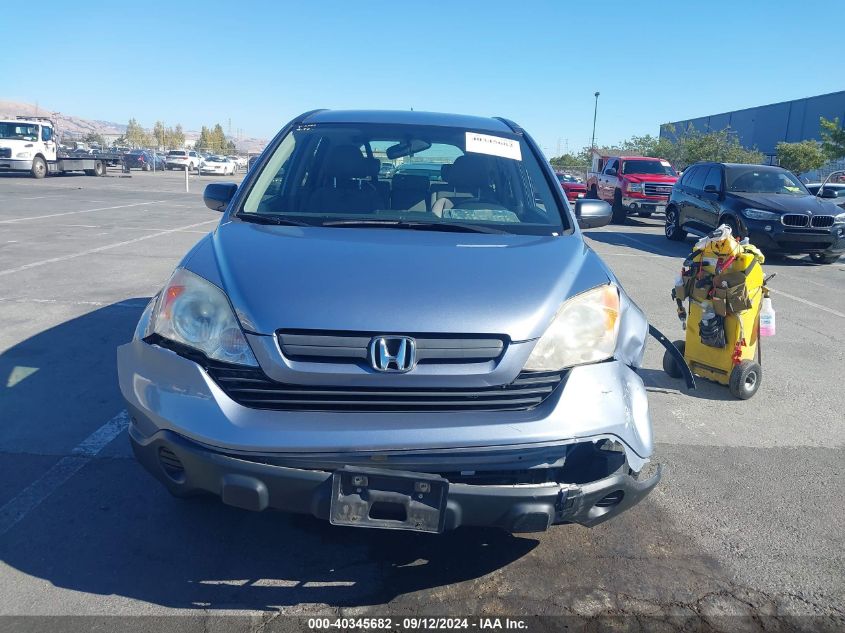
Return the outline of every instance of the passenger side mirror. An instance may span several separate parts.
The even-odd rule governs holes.
[[[203,195],[203,200],[205,204],[209,209],[220,212],[224,211],[234,196],[237,189],[237,185],[233,183],[213,183],[206,186]]]
[[[704,190],[705,192],[710,193],[719,193],[719,189],[716,185],[708,184],[710,185],[705,185]]]
[[[837,198],[837,191],[833,189],[825,187],[819,191],[818,196],[822,198],[828,199]]]
[[[580,228],[585,229],[597,228],[608,225],[612,218],[612,207],[606,202],[601,200],[585,199],[578,199],[575,204],[575,214]]]

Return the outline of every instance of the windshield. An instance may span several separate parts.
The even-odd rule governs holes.
[[[0,122],[0,139],[35,141],[38,140],[38,126],[34,124],[21,123],[15,122]]]
[[[678,176],[674,169],[667,161],[657,160],[625,160],[623,163],[622,174],[651,174],[671,176]]]
[[[170,156],[182,157],[186,156],[186,152],[184,151],[171,151],[167,153],[169,157]]]
[[[490,228],[506,232],[549,235],[568,228],[567,216],[559,206],[539,163],[524,140],[514,133],[479,133],[459,127],[362,124],[314,124],[298,126],[282,140],[247,194],[239,215],[253,214],[314,225],[338,224],[338,220],[354,220],[356,224],[389,224],[403,228],[410,221],[417,228],[433,225],[460,224],[462,228]],[[389,177],[384,174],[385,160],[397,168]]]
[[[808,191],[798,178],[785,170],[778,168],[768,168],[757,166],[727,168],[726,174],[727,190],[731,192],[803,195],[809,195]]]

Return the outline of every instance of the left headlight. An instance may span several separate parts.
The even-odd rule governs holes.
[[[167,339],[198,350],[210,358],[229,363],[257,366],[257,362],[230,305],[227,297],[221,289],[204,279],[184,269],[176,270],[160,294],[149,325],[147,329]]]
[[[752,208],[744,208],[742,213],[746,218],[756,220],[764,220],[776,221],[780,220],[781,216],[780,214],[765,210]]]
[[[527,371],[557,371],[567,367],[601,361],[611,357],[615,353],[620,321],[620,300],[618,287],[608,284],[590,290],[571,298],[563,303],[546,331],[537,343],[524,367]]]
[[[28,159],[32,157],[32,153],[30,152],[20,152],[16,154],[16,158],[21,159]]]

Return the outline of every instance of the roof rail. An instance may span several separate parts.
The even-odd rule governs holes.
[[[34,116],[17,115],[16,118],[18,120],[27,120],[40,121],[44,121],[48,122],[55,127],[55,124],[52,119],[48,117]]]

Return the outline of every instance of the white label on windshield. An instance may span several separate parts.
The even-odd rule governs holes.
[[[466,151],[469,152],[485,154],[507,158],[521,161],[521,149],[518,141],[502,137],[487,135],[471,132],[466,132]]]
[[[666,167],[670,167],[671,166],[669,162],[664,160],[661,160],[660,162],[662,166]]]

